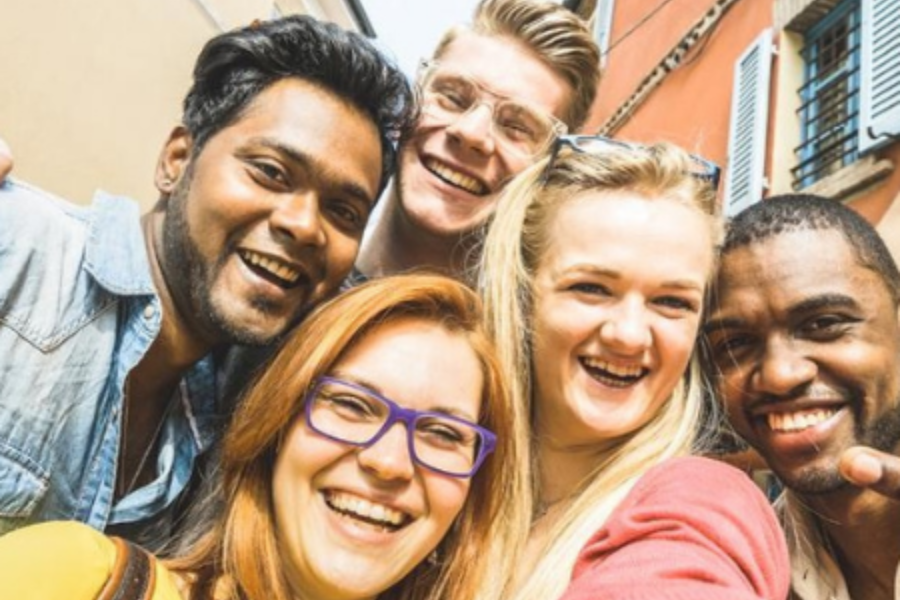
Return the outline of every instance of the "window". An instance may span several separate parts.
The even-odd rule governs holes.
[[[900,11],[897,11],[896,0],[862,0],[862,41],[861,114],[859,146],[860,153],[867,153],[895,141],[900,133]]]
[[[601,53],[601,67],[605,66],[608,61],[608,54],[610,47],[610,39],[614,9],[614,0],[599,0],[594,18],[594,36]]]
[[[805,44],[801,52],[805,73],[803,86],[799,89],[800,101],[801,143],[796,150],[798,164],[792,171],[794,189],[804,188],[857,160],[860,104],[860,8],[858,0],[844,0],[822,20],[806,32],[804,39]]]
[[[767,186],[765,178],[765,158],[771,66],[772,62],[772,29],[765,29],[736,61],[732,97],[728,152],[729,160],[725,184],[725,197],[723,203],[723,216],[731,217],[747,207],[761,200]]]

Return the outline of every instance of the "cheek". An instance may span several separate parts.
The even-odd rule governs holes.
[[[499,151],[495,155],[497,158],[498,168],[504,179],[518,174],[534,163],[527,158],[521,157]]]
[[[578,303],[544,303],[536,307],[534,327],[535,328],[534,339],[536,349],[542,347],[551,349],[547,358],[553,358],[552,349],[560,350],[573,347],[589,339],[599,329],[599,317],[596,310],[590,310]]]
[[[423,476],[424,488],[431,518],[437,534],[443,537],[463,507],[468,496],[471,481],[467,479],[459,479],[448,477],[435,473],[429,472]]]
[[[694,319],[685,321],[663,322],[657,327],[655,337],[663,370],[674,374],[679,377],[687,368],[689,360],[695,349],[698,330],[698,321]]]
[[[338,283],[344,279],[351,269],[356,259],[360,244],[359,237],[351,236],[334,228],[329,236],[328,245],[328,258],[327,262],[328,276],[328,280],[332,282],[337,281]]]
[[[273,488],[276,493],[280,490],[289,490],[289,494],[295,494],[297,489],[305,489],[312,485],[315,478],[335,464],[348,452],[349,447],[321,437],[309,431],[301,420],[285,438],[277,457],[273,478]]]
[[[216,199],[215,194],[196,184],[196,181],[192,186],[185,205],[185,216],[188,234],[194,247],[199,251],[201,255],[209,259],[217,255],[226,244],[229,233],[229,224],[236,220],[229,213],[225,202],[210,202],[206,200],[211,196]]]

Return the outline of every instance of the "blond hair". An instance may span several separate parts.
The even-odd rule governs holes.
[[[479,280],[485,306],[489,331],[497,342],[500,361],[512,384],[517,424],[531,421],[534,389],[531,344],[533,297],[532,285],[537,265],[551,242],[546,235],[560,206],[585,192],[625,190],[641,194],[649,199],[664,198],[691,207],[708,219],[713,245],[718,241],[720,227],[714,213],[715,191],[706,183],[691,175],[692,161],[684,151],[667,144],[658,144],[639,151],[615,149],[592,155],[563,148],[550,167],[546,158],[519,175],[504,191],[484,245]],[[512,597],[518,600],[547,600],[559,597],[568,586],[577,556],[590,537],[600,528],[637,479],[650,468],[668,458],[689,453],[698,447],[704,406],[698,361],[692,356],[688,371],[656,414],[636,432],[618,441],[597,464],[556,524],[532,572],[521,574],[521,585]],[[540,493],[536,465],[532,459],[531,505]]]
[[[439,59],[449,45],[464,31],[492,37],[506,37],[518,43],[570,85],[572,92],[571,99],[562,118],[571,131],[576,131],[586,121],[600,81],[599,50],[585,22],[569,10],[556,3],[537,0],[482,0],[475,11],[471,25],[456,25],[444,34],[434,52],[434,57]]]
[[[491,342],[484,330],[480,300],[472,291],[452,279],[435,275],[403,275],[379,279],[359,286],[315,310],[286,340],[242,400],[225,435],[221,460],[223,508],[217,520],[186,555],[169,563],[193,581],[191,598],[225,597],[236,600],[289,600],[290,596],[272,508],[272,475],[280,441],[302,414],[304,395],[318,377],[326,373],[373,328],[399,319],[417,319],[437,323],[451,332],[463,335],[477,356],[483,375],[480,424],[497,433],[496,449],[472,479],[468,497],[452,528],[438,546],[438,560],[424,562],[378,598],[404,600],[473,600],[484,597],[481,590],[490,589],[496,576],[486,558],[490,547],[501,553],[508,538],[504,512],[507,502],[513,501],[517,478],[505,465],[519,460],[514,438],[504,435],[512,426],[508,390]]]

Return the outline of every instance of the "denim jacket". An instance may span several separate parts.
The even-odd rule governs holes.
[[[0,185],[0,533],[38,520],[75,519],[101,530],[110,524],[130,523],[162,513],[185,487],[198,455],[208,449],[220,428],[221,408],[217,404],[215,370],[211,356],[198,363],[181,382],[177,399],[162,428],[156,479],[114,503],[114,490],[120,442],[124,382],[131,368],[139,361],[159,332],[162,308],[152,282],[137,204],[98,192],[91,207],[77,207],[15,180]]]

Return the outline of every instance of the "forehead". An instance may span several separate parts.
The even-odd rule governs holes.
[[[869,269],[860,264],[853,249],[841,233],[834,230],[804,230],[783,233],[732,250],[723,256],[716,285],[717,297],[713,307],[716,312],[739,313],[765,307],[769,310],[782,311],[813,297],[840,294],[863,302],[876,288],[887,293],[879,277]]]
[[[710,227],[705,216],[698,211],[673,200],[662,197],[649,198],[631,191],[589,191],[562,203],[551,217],[545,254],[542,261],[564,269],[570,263],[599,264],[631,275],[654,274],[662,278],[692,279],[702,288],[713,264],[713,246]]]
[[[572,97],[573,91],[565,79],[550,68],[522,43],[510,37],[482,35],[469,31],[461,31],[456,38],[445,47],[438,59],[442,65],[463,71],[472,77],[489,90],[500,96],[527,102],[562,118]]]
[[[265,88],[252,100],[235,121],[215,134],[208,145],[224,145],[242,147],[259,140],[265,140],[310,161],[312,166],[326,174],[333,174],[361,186],[374,198],[377,192],[381,174],[381,144],[377,126],[370,117],[347,101],[324,87],[294,77],[280,80]]]
[[[379,325],[366,333],[335,366],[335,371],[370,383],[379,391],[402,405],[419,409],[440,406],[462,412],[473,418],[477,418],[483,382],[481,364],[466,335],[450,329],[439,322],[411,317],[402,317]]]

